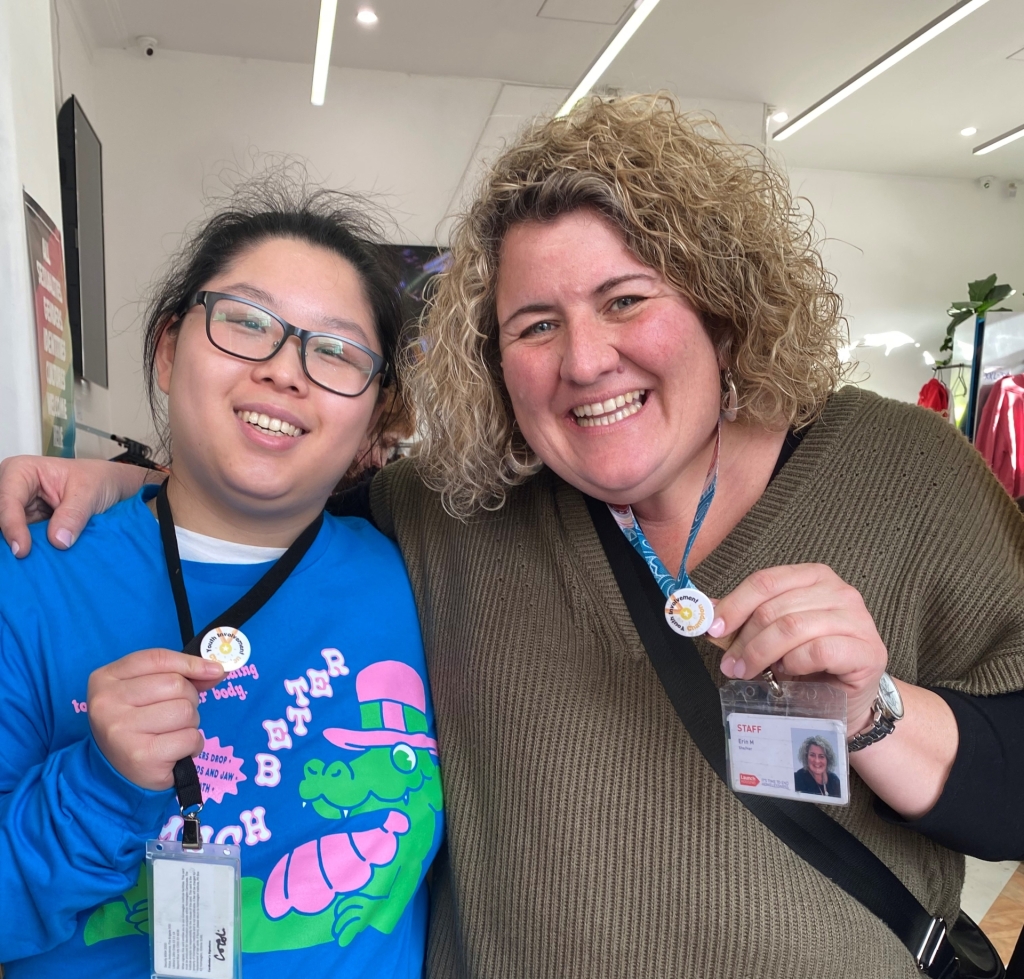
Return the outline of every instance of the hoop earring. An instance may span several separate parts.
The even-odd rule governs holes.
[[[721,403],[721,415],[722,419],[728,422],[733,422],[736,420],[738,411],[738,393],[730,370],[725,370],[723,377],[725,389],[723,392]]]

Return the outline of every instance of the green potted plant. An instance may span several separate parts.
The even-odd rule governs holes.
[[[994,273],[985,279],[968,283],[969,301],[953,301],[946,313],[952,318],[947,326],[945,339],[939,350],[940,355],[946,352],[947,358],[936,360],[936,366],[947,366],[952,363],[954,338],[957,327],[970,317],[981,318],[997,304],[1016,291],[1008,284],[997,284],[997,274]],[[1010,311],[1005,307],[1000,307],[997,311]]]

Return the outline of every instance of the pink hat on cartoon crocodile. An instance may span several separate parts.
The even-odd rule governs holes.
[[[410,665],[397,661],[383,661],[369,666],[360,671],[356,678],[356,691],[361,713],[362,730],[327,728],[323,735],[333,744],[344,749],[359,750],[380,746],[392,746],[400,743],[437,752],[436,740],[428,736],[425,687],[421,676]]]

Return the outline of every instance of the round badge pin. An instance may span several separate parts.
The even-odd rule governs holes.
[[[205,634],[200,645],[200,653],[203,658],[219,663],[227,673],[241,668],[248,661],[251,650],[251,643],[240,629],[229,627],[216,627]]]
[[[709,629],[714,617],[714,607],[709,597],[695,588],[681,588],[674,591],[668,598],[665,608],[665,616],[671,628],[680,635],[691,637],[702,635]]]

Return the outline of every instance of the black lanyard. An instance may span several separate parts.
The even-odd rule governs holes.
[[[287,550],[245,595],[196,634],[183,577],[174,524],[165,482],[157,493],[156,506],[164,553],[177,613],[184,654],[198,656],[202,637],[212,630],[219,628],[237,629],[265,605],[287,579],[306,553],[319,532],[323,521],[322,511],[302,532]],[[183,818],[182,847],[190,849],[201,847],[198,812],[204,807],[201,788],[193,757],[187,756],[175,764],[173,774],[176,793]]]

